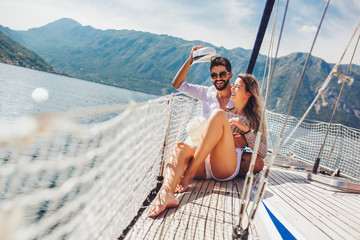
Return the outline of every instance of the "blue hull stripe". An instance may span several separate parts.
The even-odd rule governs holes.
[[[266,210],[274,224],[279,233],[283,239],[289,240],[296,239],[288,229],[282,224],[268,208],[263,201],[263,204]]]

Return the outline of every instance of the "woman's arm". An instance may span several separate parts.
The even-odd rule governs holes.
[[[248,145],[246,140],[244,136],[240,134],[236,133],[233,133],[234,142],[235,144],[235,148],[241,148]]]
[[[253,129],[250,130],[250,131],[244,134],[246,140],[249,148],[254,149],[255,142],[256,136]],[[262,140],[261,139],[258,151],[258,156],[262,158],[265,158],[267,154],[267,143]]]
[[[250,129],[248,125],[244,123],[241,119],[236,117],[237,118],[231,118],[229,121],[232,127],[233,126],[234,126],[238,128],[242,131],[249,148],[254,149],[256,135],[253,129]],[[258,156],[262,158],[265,158],[267,154],[267,145],[265,141],[261,140],[258,152]]]

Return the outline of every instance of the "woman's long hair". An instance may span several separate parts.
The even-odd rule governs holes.
[[[256,132],[260,131],[262,134],[262,140],[267,141],[267,130],[265,118],[263,116],[263,111],[264,109],[263,102],[258,82],[253,75],[245,73],[240,73],[237,78],[241,78],[245,84],[246,88],[245,88],[251,95],[246,106],[245,105],[244,112],[246,117],[248,121],[249,127]],[[262,125],[261,121],[264,121]]]

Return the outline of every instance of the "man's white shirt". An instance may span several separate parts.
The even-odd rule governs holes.
[[[217,96],[217,92],[218,92],[214,86],[209,87],[195,84],[191,84],[184,81],[180,86],[178,89],[181,92],[193,98],[197,99],[201,101],[203,106],[203,114],[204,118],[208,119],[209,118],[211,113],[214,109],[218,109],[220,106],[220,104],[216,96]],[[235,104],[231,101],[230,100],[227,106],[227,107],[231,108]]]

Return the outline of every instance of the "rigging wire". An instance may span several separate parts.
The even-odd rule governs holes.
[[[297,124],[293,129],[292,131],[285,140],[283,144],[281,145],[280,149],[283,148],[290,139],[300,125],[303,121],[314,105],[315,103],[318,99],[323,93],[325,88],[326,88],[333,76],[336,76],[343,81],[347,81],[351,86],[351,79],[342,75],[338,72],[338,69],[351,42],[354,37],[360,26],[360,17],[351,36],[347,46],[346,47],[340,59],[336,65],[335,63],[335,65],[330,73],[319,90],[319,92],[310,105],[307,110]]]
[[[340,98],[342,94],[343,89],[345,84],[345,81],[343,81],[338,97],[330,120],[329,123],[326,134],[318,156],[319,162],[320,160],[320,159],[324,149],[326,140],[335,114]],[[350,69],[352,65],[353,59],[358,45],[360,37],[360,34],[359,34],[352,56],[346,72],[345,76],[348,76]],[[328,158],[326,162],[326,166],[328,164],[329,158]],[[314,170],[315,170],[316,173],[318,169],[312,169],[314,174]]]
[[[287,114],[284,122],[283,127],[280,133],[279,140],[278,139],[279,143],[282,139],[283,134],[285,130],[287,122],[289,118],[294,105],[295,100],[297,96],[303,79],[309,62],[311,57],[312,52],[316,41],[323,21],[329,5],[330,1],[331,0],[328,0],[318,27],[309,53],[307,59],[305,63],[296,89],[292,100]]]
[[[254,165],[256,160],[250,162],[249,170],[244,183],[243,190],[241,196],[239,218],[240,219],[239,223],[241,224],[245,211],[248,207],[250,202],[249,200],[250,192],[252,192],[255,185],[253,183],[254,174],[253,173]],[[268,56],[272,56],[272,54],[274,43],[276,24],[278,13],[279,0],[277,0],[277,4],[275,13],[273,26],[272,31],[271,40],[269,45],[268,54],[265,66],[263,79],[261,89],[261,93],[263,90],[263,86],[264,84],[267,71],[267,67],[269,67],[269,73],[271,69],[271,58]],[[254,154],[252,155],[256,156],[257,152],[257,149],[256,149],[259,143],[257,145],[257,141],[259,141],[260,137],[259,135],[259,137],[256,141],[254,147]],[[270,75],[271,74],[268,74],[268,79]],[[268,65],[268,61],[270,62]],[[261,134],[260,131],[259,134]]]
[[[335,145],[338,135],[340,131],[338,130],[335,138],[331,149],[327,158],[326,165],[328,165],[329,160],[331,157],[333,151],[335,147]],[[350,63],[348,67],[346,75],[348,75],[348,73],[350,69],[350,67],[352,63],[355,53],[356,52],[360,37],[360,33],[356,44],[354,50]],[[342,90],[344,85],[344,82],[343,82],[339,95],[336,105],[334,109],[334,113],[333,114],[335,113],[335,110],[337,107],[340,96],[342,94]]]
[[[279,0],[277,0],[276,10],[275,13],[273,26],[272,31],[271,38],[268,51],[267,57],[264,69],[264,73],[261,86],[261,93],[263,92],[265,80],[266,78],[266,84],[269,80],[270,74],[268,74],[267,69],[269,69],[269,73],[270,72],[272,64],[272,57],[274,45],[274,41],[275,35],[276,25],[278,13]],[[265,90],[268,91],[268,89]],[[266,77],[267,74],[267,79]]]
[[[255,209],[254,207],[254,203],[245,228],[246,229],[242,228],[242,222],[244,214],[246,209],[245,206],[246,202],[249,202],[251,197],[249,193],[250,189],[250,182],[252,185],[254,175],[253,174],[253,167],[255,164],[258,148],[260,143],[261,133],[259,130],[257,133],[256,140],[248,173],[247,174],[245,180],[241,202],[239,214],[239,221],[237,227],[234,228],[234,232],[233,237],[236,238],[240,238],[240,237],[248,234],[248,230],[251,222],[255,215],[257,207]],[[289,0],[287,0],[284,12],[278,43],[272,68],[270,80],[268,83],[268,87],[270,88],[273,76],[274,70],[276,66],[277,59],[280,45],[283,31],[287,14],[288,7],[289,3]],[[266,107],[268,99],[268,91],[265,98],[264,107],[259,129],[262,129],[263,124],[265,124],[265,119]],[[249,186],[246,188],[247,184]]]
[[[297,94],[299,90],[300,85],[304,75],[305,70],[307,66],[315,43],[323,21],[325,15],[327,11],[330,0],[328,0],[326,7],[325,6],[324,12],[317,30],[308,58],[306,62],[300,79],[294,96],[285,121],[284,122],[282,130],[278,139],[276,145],[272,154],[270,162],[265,170],[262,175],[261,180],[259,184],[258,190],[254,199],[251,211],[250,212],[250,216],[248,220],[248,224],[247,227],[249,227],[251,221],[254,217],[257,209],[263,197],[268,180],[269,173],[274,161],[277,154],[285,127],[290,114]],[[276,63],[276,56],[275,59],[271,74],[270,80],[268,84],[268,89],[270,89]],[[280,34],[279,41],[280,42],[282,32],[284,23],[285,22],[286,12],[285,12]],[[269,90],[267,90],[265,101],[264,114],[266,109],[268,99],[268,95]],[[280,44],[278,44],[276,54],[277,55]],[[287,0],[286,10],[288,5],[288,1]]]
[[[272,30],[271,39],[269,45],[266,63],[264,69],[264,73],[260,90],[261,94],[263,91],[265,80],[266,78],[266,84],[267,84],[269,80],[270,74],[268,74],[267,69],[269,69],[269,73],[270,72],[272,64],[272,56],[274,48],[275,37],[276,23],[278,18],[278,14],[279,0],[277,0],[276,8],[274,18],[273,26]],[[248,194],[253,191],[257,181],[258,181],[258,177],[256,177],[256,179],[250,191],[250,187],[248,189],[249,193],[246,194]],[[245,209],[246,209],[249,207],[250,201],[248,201],[246,206]],[[268,90],[268,88],[266,88],[266,93]],[[243,196],[245,196],[245,194],[240,195]],[[247,185],[251,186],[251,184],[249,184]],[[253,171],[253,170],[251,171],[252,173]],[[249,166],[252,167],[254,166]],[[267,78],[266,76],[267,74]],[[249,170],[250,171],[250,167]]]

